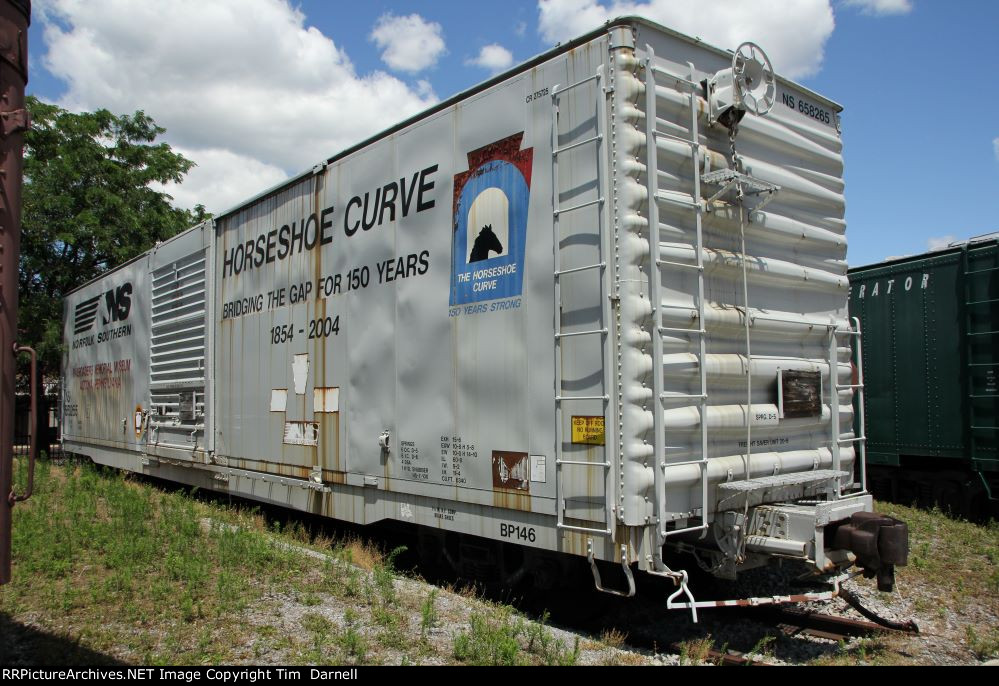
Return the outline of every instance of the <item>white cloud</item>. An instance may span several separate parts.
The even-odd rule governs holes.
[[[514,31],[515,35],[520,38],[524,38],[526,34],[527,28],[527,22],[521,21],[516,24]]]
[[[142,109],[168,130],[166,139],[200,165],[182,186],[172,190],[180,205],[200,202],[216,211],[253,195],[278,181],[278,173],[294,174],[430,105],[438,99],[425,82],[412,87],[381,71],[359,75],[347,55],[316,28],[306,26],[304,15],[285,0],[173,0],[169,3],[133,2],[126,0],[37,0],[47,50],[41,60],[47,69],[68,84],[60,105],[76,111],[105,107],[120,114]]]
[[[183,184],[154,184],[155,189],[165,191],[174,198],[174,204],[180,207],[191,208],[200,203],[210,212],[216,214],[229,209],[259,192],[278,184],[288,177],[284,170],[251,157],[226,150],[209,148],[197,150],[189,150],[175,145],[174,150],[198,164],[188,174]]]
[[[940,250],[948,247],[953,242],[957,240],[955,236],[950,235],[939,237],[932,237],[927,240],[927,249],[930,251]]]
[[[434,66],[440,57],[447,53],[440,23],[426,21],[419,15],[399,16],[391,14],[385,14],[379,18],[369,38],[382,50],[381,59],[393,70],[415,73]]]
[[[999,160],[999,137],[993,140],[993,142],[994,152],[997,160]]]
[[[477,57],[467,60],[465,64],[481,67],[494,72],[498,72],[509,67],[513,64],[513,56],[511,52],[499,44],[491,44],[482,47]]]
[[[912,10],[912,5],[911,0],[842,0],[844,5],[860,8],[863,13],[879,16],[905,14]]]
[[[777,72],[792,78],[800,78],[816,73],[821,66],[825,44],[835,26],[833,11],[829,0],[745,0],[738,2],[726,0],[539,0],[539,32],[548,42],[565,41],[595,28],[612,17],[635,14],[646,16],[657,22],[686,34],[700,37],[707,42],[723,49],[734,49],[747,39],[756,42],[769,54]]]

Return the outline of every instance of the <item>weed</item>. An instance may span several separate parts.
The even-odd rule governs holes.
[[[395,605],[397,600],[394,583],[396,574],[395,567],[395,560],[407,549],[401,546],[396,548],[383,560],[375,564],[372,574],[374,586],[377,591],[383,606]]]
[[[271,638],[275,637],[279,634],[279,630],[275,627],[271,625],[261,625],[254,628],[256,632],[261,638]]]
[[[383,605],[391,605],[395,603],[396,599],[394,584],[394,573],[390,567],[386,565],[380,564],[374,568],[372,575],[373,585]]]
[[[714,646],[714,642],[709,634],[706,637],[684,641],[679,644],[679,657],[681,665],[686,665],[701,664],[707,661],[709,655]],[[759,642],[754,650],[762,646]]]
[[[383,556],[379,550],[369,543],[357,538],[353,538],[346,541],[341,549],[344,561],[370,571],[382,562]]]
[[[717,655],[714,664],[717,666],[722,666],[724,663],[724,657],[728,654],[729,644],[728,642],[724,642],[717,650]]]
[[[406,645],[407,641],[403,628],[405,624],[404,619],[400,614],[386,607],[377,607],[372,610],[372,616],[375,622],[384,629],[378,635],[379,642],[384,646],[401,649]]]
[[[640,654],[623,652],[619,653],[608,652],[602,659],[601,664],[605,666],[631,666],[648,665],[647,658]]]
[[[348,598],[360,598],[363,592],[362,573],[356,567],[351,566],[346,569],[346,575],[340,588],[343,595]]]
[[[508,610],[501,610],[498,617],[492,618],[478,612],[471,614],[469,630],[460,632],[455,636],[453,643],[453,655],[459,661],[474,665],[516,665],[522,662],[518,640],[523,631],[523,622],[518,617],[514,621]]]
[[[767,656],[771,650],[771,645],[776,641],[776,636],[768,634],[758,640],[752,649],[746,656],[747,660],[753,661],[758,657]]]
[[[980,636],[972,626],[966,627],[966,641],[969,648],[976,657],[981,660],[987,660],[999,656],[999,629],[993,628],[989,628],[985,636]]]
[[[324,647],[328,642],[332,633],[333,625],[327,618],[317,613],[306,613],[302,618],[301,622],[304,629],[309,632],[311,639],[311,649],[305,656],[308,661],[315,663],[322,662],[324,657]]]
[[[430,630],[435,627],[440,618],[436,606],[436,602],[438,594],[438,590],[434,587],[428,594],[421,607],[421,636],[425,641]]]
[[[179,609],[181,616],[185,622],[192,622],[197,616],[194,600],[190,592],[189,591],[184,593],[180,600]]]
[[[612,648],[618,649],[623,646],[627,638],[627,634],[616,628],[609,628],[611,629],[606,629],[601,633],[600,640],[602,643]]]
[[[368,646],[366,642],[357,629],[356,626],[358,615],[349,608],[345,611],[344,618],[345,627],[337,638],[337,642],[345,653],[350,657],[354,658],[355,664],[363,662],[366,658]]]
[[[543,664],[551,666],[566,666],[574,664],[578,659],[580,648],[579,636],[575,638],[573,650],[569,651],[562,640],[552,636],[546,625],[550,617],[549,613],[545,610],[539,622],[529,625],[526,632],[528,640],[527,651],[537,655]]]

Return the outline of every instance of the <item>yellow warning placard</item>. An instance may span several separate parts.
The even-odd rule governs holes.
[[[571,416],[571,443],[576,444],[605,445],[605,421],[603,416]]]

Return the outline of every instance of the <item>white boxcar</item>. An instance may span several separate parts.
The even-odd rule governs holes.
[[[806,560],[819,572],[840,571],[857,561],[889,583],[893,563],[904,563],[904,525],[872,516],[861,464],[863,437],[854,435],[848,295],[839,105],[774,74],[761,50],[750,43],[728,53],[637,18],[618,20],[445,102],[162,244],[71,294],[65,302],[64,448],[114,466],[359,523],[395,520],[417,524],[460,568],[479,565],[551,584],[566,553],[622,564],[629,585],[632,567],[685,582],[686,574],[664,562],[663,551],[685,550],[722,577],[778,557]],[[870,548],[870,534],[895,543]]]

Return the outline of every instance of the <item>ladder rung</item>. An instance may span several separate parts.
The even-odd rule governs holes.
[[[995,431],[999,431],[999,426],[971,426],[970,428],[974,430],[982,430]]]
[[[605,262],[600,262],[600,263],[553,272],[556,278],[563,275],[581,272],[594,269],[607,267]]]
[[[558,529],[584,533],[588,533],[600,535],[609,535],[612,533],[610,529],[598,529],[585,527],[581,527],[557,523],[557,527]]]
[[[582,85],[590,81],[595,80],[599,78],[599,74],[595,74],[595,75],[585,78],[561,89],[557,89],[552,92],[552,97]]]
[[[995,271],[999,270],[999,266],[994,267],[990,267],[985,269],[969,271],[964,272],[965,276],[977,274],[982,273],[986,273]]]
[[[556,396],[555,399],[557,402],[583,400],[597,400],[610,401],[610,395],[601,395],[599,396]]]
[[[674,332],[694,334],[701,335],[705,335],[706,331],[703,329],[690,329],[678,327],[659,327],[659,332]]]
[[[842,444],[843,443],[850,443],[860,441],[866,441],[866,436],[860,436],[862,437],[857,437],[846,439],[839,439],[838,443]]]
[[[971,301],[964,303],[968,306],[987,304],[990,304],[999,302],[999,299],[988,299],[990,300]]]
[[[672,463],[661,463],[663,468],[677,467],[693,465],[706,465],[709,461],[706,459],[699,460],[695,460]]]
[[[985,331],[983,332],[968,332],[968,334],[966,335],[972,336],[989,335],[993,335],[999,333],[999,331]]]
[[[661,260],[657,259],[655,264],[658,266],[662,266],[664,265],[692,269],[699,271],[703,271],[704,267],[701,265]]]
[[[752,321],[758,320],[791,324],[813,328],[817,327],[831,329],[831,324],[811,321],[803,319],[795,319],[784,317],[777,317],[760,314],[755,314],[750,316]],[[859,332],[855,332],[851,330],[832,329],[838,335],[843,335],[847,334],[854,335],[859,335]]]
[[[597,467],[610,468],[612,465],[608,462],[579,461],[567,460],[557,460],[555,465],[571,465]]]
[[[595,136],[563,147],[553,151],[552,153],[553,157],[565,152],[592,142],[598,142],[602,140],[602,133]]]
[[[989,362],[987,363],[969,363],[968,366],[975,367],[990,367],[999,366],[999,362]]]
[[[699,88],[699,85],[685,78],[676,75],[663,69],[663,68],[653,65],[652,70],[654,74],[660,74],[673,80],[680,84],[686,85],[690,88]]]
[[[559,214],[573,211],[604,202],[604,198],[600,197],[595,200],[583,203],[563,209],[561,208],[556,208],[553,213],[556,218]]]
[[[999,394],[993,394],[971,394],[967,397],[974,399],[990,398],[999,400]]]
[[[850,384],[848,385],[837,385],[836,388],[837,390],[858,389],[863,389],[865,384]]]
[[[678,199],[664,194],[661,192],[657,194],[656,199],[665,202],[690,209],[700,211],[701,209],[701,204],[696,202]]]
[[[607,328],[602,329],[588,330],[579,332],[561,333],[555,334],[555,339],[570,337],[590,335],[600,334],[605,336],[608,332]]]
[[[708,395],[704,394],[679,394],[661,393],[660,398],[665,400],[680,399],[697,399],[706,400]]]
[[[698,147],[699,144],[689,139],[656,130],[657,131],[653,131],[653,136],[666,138],[689,145],[692,147]]]
[[[707,529],[710,526],[707,522],[700,525],[680,529],[668,530],[660,530],[660,536],[664,537],[671,536],[675,536],[681,534],[690,533]],[[699,517],[696,513],[693,517]],[[685,517],[688,519],[692,517]]]

